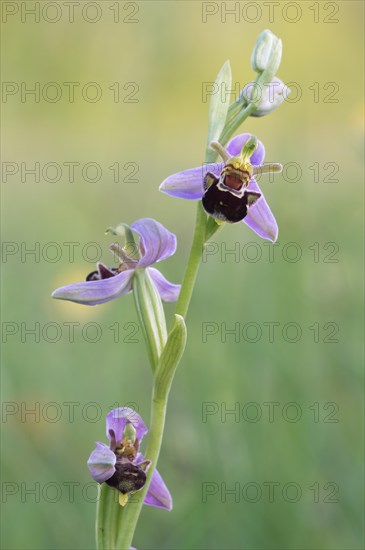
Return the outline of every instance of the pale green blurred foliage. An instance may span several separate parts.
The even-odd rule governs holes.
[[[84,499],[80,488],[90,482],[85,462],[96,440],[104,441],[104,419],[87,423],[81,413],[83,405],[95,401],[106,411],[115,404],[137,403],[142,417],[148,419],[151,382],[141,333],[137,334],[140,344],[113,341],[112,324],[136,323],[132,296],[93,309],[50,300],[50,293],[57,286],[77,281],[94,268],[77,253],[70,264],[62,242],[99,242],[108,261],[106,227],[150,215],[178,235],[178,253],[162,267],[166,276],[175,282],[181,280],[190,245],[196,204],[158,194],[158,184],[170,173],[201,164],[206,140],[208,105],[201,100],[202,82],[213,82],[224,60],[231,59],[234,81],[243,85],[253,79],[249,56],[258,34],[268,27],[283,40],[283,60],[277,75],[296,92],[293,82],[302,86],[302,100],[284,104],[269,117],[248,120],[243,127],[264,141],[268,161],[300,164],[303,177],[292,184],[279,173],[272,184],[263,177],[260,185],[279,223],[279,243],[297,242],[304,255],[296,264],[282,260],[280,245],[274,263],[268,261],[268,246],[241,224],[225,228],[215,240],[230,249],[252,241],[261,247],[262,259],[254,264],[229,255],[223,263],[218,252],[202,265],[189,314],[187,350],[174,382],[159,468],[174,497],[173,513],[144,508],[135,542],[139,549],[278,548],[318,549],[363,548],[362,417],[362,331],[360,271],[362,252],[362,96],[362,2],[338,2],[340,24],[313,23],[313,12],[302,1],[303,19],[289,24],[279,14],[271,25],[266,10],[258,23],[236,22],[230,16],[223,25],[218,16],[201,23],[201,2],[150,2],[140,2],[139,24],[115,24],[109,16],[92,25],[75,18],[75,23],[22,23],[15,17],[3,26],[3,81],[101,83],[104,97],[96,104],[83,101],[77,91],[75,103],[20,102],[15,96],[3,105],[3,160],[17,162],[98,162],[105,172],[101,180],[91,184],[78,177],[70,184],[65,173],[58,183],[34,182],[30,176],[24,184],[14,177],[2,186],[3,241],[61,243],[64,256],[57,262],[21,262],[18,254],[3,265],[2,321],[22,323],[99,323],[104,333],[99,343],[84,342],[77,327],[74,344],[67,341],[67,329],[56,344],[13,335],[3,349],[3,400],[7,402],[59,403],[63,412],[60,422],[35,421],[31,415],[25,424],[18,413],[3,425],[3,482],[56,484],[64,490],[56,503],[13,495],[4,505],[3,549],[93,549],[95,504]],[[274,343],[269,343],[266,330],[258,343],[235,342],[232,335],[222,344],[219,333],[202,343],[202,322],[262,325],[271,321],[299,323],[304,333],[298,344],[285,342],[280,329]],[[265,492],[257,504],[228,496],[224,504],[218,494],[202,503],[202,483],[261,484],[272,481],[281,483],[271,504]],[[260,404],[264,415],[259,422],[235,421],[232,415],[222,424],[219,413],[202,422],[202,402],[226,403],[228,409],[251,402]],[[117,161],[139,163],[139,184],[114,183],[109,166]],[[113,103],[109,86],[117,82],[138,82],[140,103]],[[307,328],[315,323],[337,322],[339,343],[331,343],[313,342],[313,331]],[[338,423],[313,422],[312,404],[319,402],[323,421],[325,403],[336,402]],[[339,486],[339,503],[322,502],[331,490],[321,491],[319,503],[314,503],[312,485],[333,482]],[[298,503],[284,502],[280,491],[286,482],[299,483],[304,494]],[[303,417],[296,424],[284,421],[281,410],[289,401],[301,405]],[[323,263],[327,242],[338,244],[337,263]],[[322,182],[332,169],[323,165],[330,162],[339,164],[338,183]],[[329,81],[338,84],[337,103],[322,102],[333,88],[323,88]],[[270,423],[264,402],[278,402],[274,423]],[[65,402],[77,402],[74,422],[69,422]],[[66,483],[77,482],[74,502],[70,503]],[[320,262],[313,262],[312,244],[320,243]],[[311,86],[318,81],[321,99],[316,104]],[[320,166],[320,183],[314,183],[314,162]],[[121,340],[130,331],[121,328]],[[170,319],[174,307],[167,305]]]

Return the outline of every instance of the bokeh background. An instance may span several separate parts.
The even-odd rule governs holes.
[[[202,99],[202,83],[212,82],[225,59],[231,59],[234,81],[243,86],[253,78],[250,57],[257,35],[267,27],[283,39],[283,60],[277,76],[294,84],[291,98],[269,117],[247,120],[242,129],[255,133],[266,145],[267,160],[290,164],[286,173],[260,182],[281,229],[273,261],[269,261],[269,246],[242,224],[226,227],[215,239],[214,251],[202,265],[188,317],[189,341],[171,393],[165,436],[159,466],[175,500],[172,513],[144,507],[135,541],[139,549],[363,549],[363,425],[362,316],[363,8],[363,2],[281,2],[270,16],[267,3],[238,2],[240,14],[223,17],[224,3],[210,1],[208,10],[215,12],[202,21],[203,4],[196,1],[82,2],[75,8],[73,24],[63,2],[41,2],[40,22],[21,9],[34,9],[34,2],[3,2],[3,79],[14,93],[3,97],[3,162],[4,171],[19,170],[2,181],[3,273],[2,284],[3,512],[3,549],[94,549],[95,484],[91,484],[85,462],[96,440],[105,440],[105,414],[113,405],[133,404],[148,423],[151,378],[131,296],[93,309],[50,300],[55,287],[80,280],[93,269],[96,243],[103,249],[102,259],[108,263],[111,237],[103,234],[108,226],[146,216],[156,218],[178,236],[178,252],[161,267],[169,280],[181,281],[191,241],[197,205],[157,193],[159,183],[171,173],[203,163],[209,104]],[[52,169],[38,180],[24,171],[38,162],[41,170],[51,161],[61,167],[60,178]],[[99,101],[89,102],[80,91],[92,81],[103,91]],[[85,178],[81,169],[89,162],[97,163],[103,174],[95,182],[92,167]],[[16,91],[40,83],[40,99]],[[54,81],[62,90],[59,101],[50,102],[54,89],[46,87]],[[74,102],[69,102],[67,82],[76,82]],[[74,182],[70,181],[66,163],[76,162]],[[273,342],[269,337],[268,323],[277,323]],[[241,331],[237,337],[223,332],[236,326]],[[120,163],[118,183],[110,167]],[[204,324],[217,333],[203,338]],[[120,101],[114,102],[115,83],[119,83]],[[208,402],[214,414],[202,417]],[[239,410],[239,416],[225,415],[227,409]],[[74,326],[74,340],[69,339],[69,326]],[[295,330],[299,325],[301,333],[295,343]],[[233,248],[239,257],[224,254]],[[171,320],[173,305],[165,308]],[[69,243],[76,243],[73,259]],[[223,489],[240,491],[232,496]]]

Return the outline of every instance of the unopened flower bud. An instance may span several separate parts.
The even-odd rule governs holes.
[[[279,107],[288,96],[290,94],[290,90],[279,78],[274,77],[270,83],[260,85],[253,82],[246,85],[241,92],[241,97],[246,105],[247,105],[253,102],[258,104],[257,105],[256,109],[251,116],[260,117],[271,113]]]
[[[251,63],[253,70],[259,73],[266,72],[267,80],[270,81],[277,71],[280,65],[282,52],[282,43],[280,39],[275,36],[272,32],[266,29],[259,35],[251,57]]]

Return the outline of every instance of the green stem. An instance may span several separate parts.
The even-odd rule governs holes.
[[[184,276],[182,286],[176,306],[176,314],[186,317],[192,294],[199,268],[205,242],[205,232],[207,220],[207,216],[204,211],[201,202],[198,202],[196,222],[192,246],[188,262]]]
[[[118,504],[118,494],[116,490],[104,483],[100,486],[97,504],[96,525],[96,533],[97,549],[104,549],[113,550],[117,547],[115,545],[116,539],[116,527],[121,521],[121,517],[124,512],[123,508]]]
[[[229,126],[224,128],[219,141],[224,146],[229,140],[233,134],[238,128],[256,109],[256,103],[250,103],[247,107],[240,111],[236,117]]]

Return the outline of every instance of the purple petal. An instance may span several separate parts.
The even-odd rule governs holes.
[[[103,443],[97,442],[96,447],[91,453],[87,463],[90,473],[94,480],[100,483],[104,482],[111,477],[112,477],[115,472],[115,468],[116,458],[115,454],[110,450],[108,446]]]
[[[204,192],[203,187],[203,180],[205,175],[208,171],[213,173],[217,176],[219,176],[224,166],[224,163],[212,163],[208,164],[205,164],[201,166],[176,173],[166,178],[161,184],[159,190],[171,196],[185,199],[198,200],[202,198]]]
[[[148,430],[139,414],[132,409],[127,407],[120,408],[114,409],[107,414],[106,421],[106,429],[107,437],[111,440],[109,431],[113,429],[116,441],[118,444],[122,439],[124,428],[128,422],[132,424],[136,432],[136,438],[140,441],[148,431]]]
[[[248,133],[244,133],[237,136],[230,140],[226,148],[230,155],[235,156],[239,155],[246,141],[253,135]],[[250,161],[253,166],[260,166],[264,160],[265,154],[265,149],[261,141],[259,139],[257,148],[250,158]]]
[[[146,495],[144,500],[144,504],[151,506],[168,510],[172,510],[172,499],[171,495],[158,471],[154,470],[150,484]],[[144,456],[139,452],[134,463],[138,465],[140,463],[144,461]]]
[[[144,500],[144,504],[156,507],[165,509],[171,511],[173,506],[171,495],[158,471],[154,470],[149,488]]]
[[[84,305],[97,305],[107,302],[131,291],[131,281],[134,270],[128,270],[107,279],[83,282],[73,284],[58,288],[52,294],[53,298],[72,301]]]
[[[141,259],[138,263],[138,267],[147,267],[171,256],[176,252],[176,236],[165,228],[163,225],[151,218],[143,218],[135,222],[130,226],[132,230],[138,233],[140,237],[140,247],[143,255]]]
[[[174,284],[169,282],[160,272],[160,271],[154,268],[148,268],[148,272],[150,275],[162,299],[167,302],[173,302],[177,300],[180,292],[181,286],[180,284]]]
[[[275,242],[278,236],[278,227],[274,216],[263,195],[261,190],[256,182],[255,178],[252,178],[247,189],[253,191],[261,193],[261,197],[254,205],[249,208],[246,216],[243,221],[254,231],[261,237]]]

